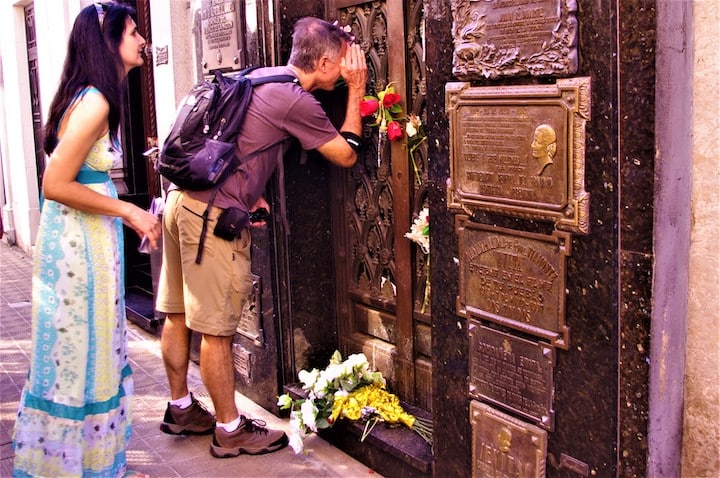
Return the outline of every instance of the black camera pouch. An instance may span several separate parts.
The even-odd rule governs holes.
[[[234,207],[228,207],[218,216],[216,225],[213,232],[216,236],[229,241],[236,239],[249,224],[249,215],[247,211]]]

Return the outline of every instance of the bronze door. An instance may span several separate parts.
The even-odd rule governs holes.
[[[389,388],[403,399],[427,410],[431,409],[431,317],[429,304],[423,304],[426,290],[427,256],[405,236],[418,212],[427,205],[426,148],[424,144],[413,152],[414,162],[410,156],[405,137],[393,142],[379,135],[378,128],[366,126],[363,134],[369,146],[352,169],[333,171],[332,185],[334,197],[333,216],[340,349],[345,354],[364,352],[373,366],[382,372],[388,381]],[[329,0],[327,16],[343,25],[350,25],[357,43],[361,44],[366,53],[369,69],[368,94],[376,94],[392,82],[401,97],[405,115],[412,113],[425,118],[424,24],[421,0],[361,1]]]

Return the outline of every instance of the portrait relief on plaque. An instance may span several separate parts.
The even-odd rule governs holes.
[[[571,233],[556,230],[551,236],[519,231],[476,223],[467,216],[457,214],[455,224],[459,249],[459,293],[456,306],[456,313],[463,317],[483,319],[548,340],[554,346],[567,350],[569,346],[569,329],[565,322],[566,259],[571,253]]]
[[[239,51],[240,47],[238,35],[238,13],[236,8],[237,0],[202,0],[201,7],[201,20],[202,58],[203,74],[216,70],[235,70],[240,69]]]
[[[578,70],[576,0],[456,0],[452,2],[454,52],[453,59],[453,75],[462,80],[485,78],[497,79],[503,77],[532,75],[537,76],[570,76]]]
[[[448,208],[470,213],[475,209],[532,219],[553,221],[558,229],[587,234],[589,230],[589,195],[585,190],[585,126],[590,117],[590,79],[586,77],[559,80],[553,85],[472,87],[466,82],[447,83],[446,88],[446,105],[450,127],[450,178],[448,190]]]

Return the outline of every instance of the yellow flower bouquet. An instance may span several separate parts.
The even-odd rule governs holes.
[[[308,397],[294,400],[287,394],[278,397],[278,406],[282,409],[290,409],[290,422],[291,428],[290,445],[297,454],[303,450],[303,439],[311,432],[330,427],[338,420],[342,418],[353,421],[365,420],[366,424],[361,441],[369,435],[376,424],[381,421],[391,424],[402,424],[419,434],[427,443],[432,443],[432,426],[430,422],[409,414],[403,409],[397,396],[388,392],[385,388],[385,380],[380,372],[371,371],[365,354],[352,354],[344,362],[340,353],[336,351],[333,355],[327,368],[321,371],[317,369],[309,371],[301,370],[298,376]]]

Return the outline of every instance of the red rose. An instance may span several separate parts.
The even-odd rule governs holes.
[[[402,127],[399,122],[395,121],[391,121],[387,126],[387,130],[388,138],[393,141],[402,137],[403,133]]]
[[[360,105],[360,113],[362,117],[366,117],[374,114],[378,110],[379,104],[378,100],[374,99],[370,99],[368,100],[361,100]]]
[[[388,108],[389,108],[395,104],[399,103],[401,99],[400,95],[396,93],[392,93],[388,92],[383,97],[383,107]]]

